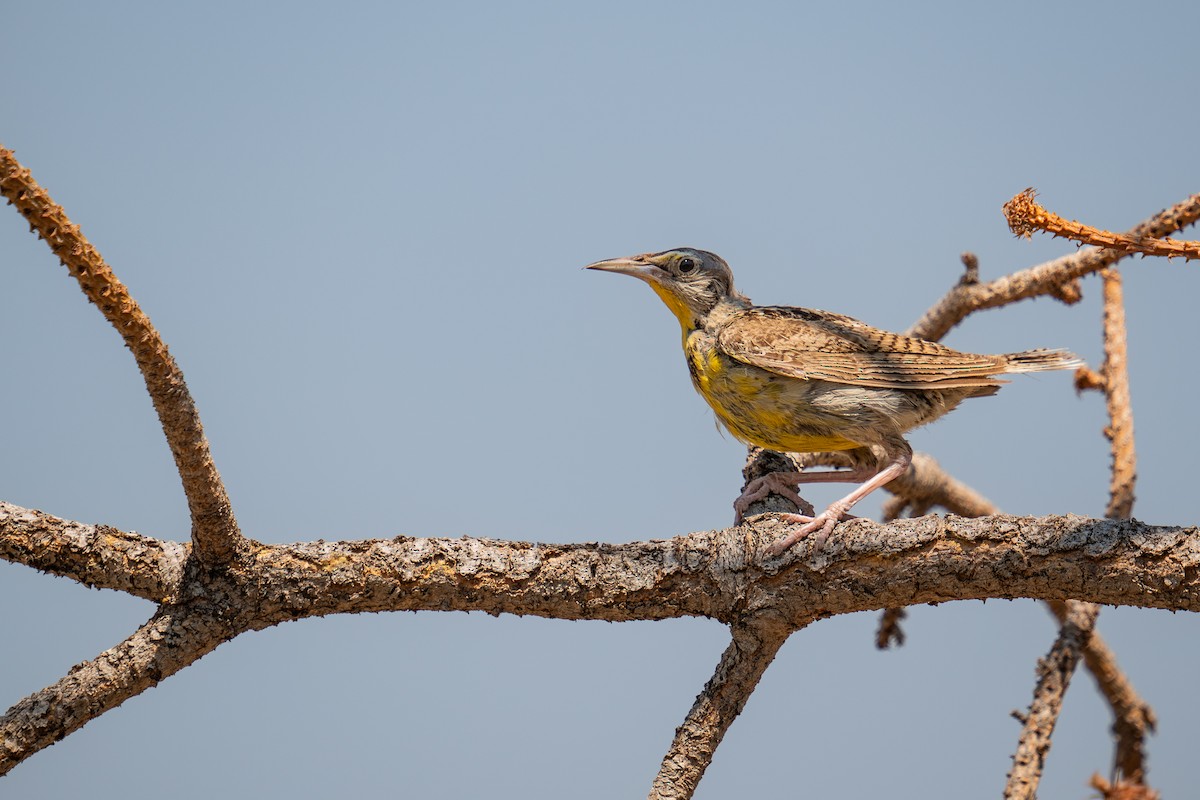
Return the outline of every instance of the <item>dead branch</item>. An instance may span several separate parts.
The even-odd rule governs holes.
[[[104,526],[90,525],[63,520],[37,511],[24,509],[0,501],[0,558],[73,579],[89,587],[115,589],[160,604],[178,590],[182,580],[187,548],[179,543],[147,537]]]
[[[1132,515],[1136,477],[1136,456],[1134,444],[1133,424],[1127,363],[1127,340],[1121,274],[1114,268],[1102,270],[1104,307],[1104,361],[1102,366],[1103,386],[1110,423],[1104,432],[1110,442],[1112,458],[1109,501],[1105,515],[1112,518],[1124,518]]]
[[[1116,739],[1115,767],[1123,778],[1132,784],[1145,784],[1145,744],[1146,736],[1156,730],[1157,719],[1153,709],[1138,693],[1117,663],[1115,656],[1098,634],[1093,634],[1083,651],[1085,662],[1101,693],[1107,700],[1114,713],[1113,731]],[[1067,604],[1059,601],[1051,601],[1047,604],[1061,625],[1068,616]]]
[[[1003,796],[1015,800],[1033,800],[1051,742],[1051,738],[1073,673],[1080,657],[1083,644],[1092,633],[1098,609],[1094,604],[1067,602],[1068,614],[1057,639],[1046,658],[1038,663],[1038,680],[1030,708],[1023,720],[1023,728]]]
[[[1087,249],[1009,275],[987,283],[956,285],[905,332],[911,336],[937,341],[974,311],[1004,306],[1020,300],[1054,293],[1060,287],[1078,278],[1113,265],[1129,253],[1108,249]],[[1200,217],[1200,194],[1196,194],[1139,224],[1124,235],[1130,239],[1162,238],[1196,222]]]
[[[232,636],[216,614],[164,607],[149,621],[123,642],[99,655],[96,659],[76,666],[59,681],[19,701],[0,720],[0,775],[4,775],[31,754],[49,746],[104,713],[192,663]]]
[[[648,796],[650,800],[686,800],[691,797],[729,727],[741,712],[765,671],[792,630],[765,625],[758,622],[732,625],[733,640],[723,654],[713,676],[707,683],[679,728],[655,778]]]
[[[779,628],[799,629],[815,618],[948,600],[995,598],[1083,599],[1089,602],[1200,611],[1200,538],[1197,529],[1152,526],[1133,520],[1095,520],[1077,517],[953,517],[900,520],[883,526],[865,519],[844,523],[818,553],[804,543],[765,563],[762,555],[786,526],[773,517],[758,517],[755,524],[631,544],[543,544],[475,539],[396,539],[258,546],[251,559],[233,562],[225,572],[172,566],[164,573],[181,577],[163,588],[187,604],[164,608],[170,631],[186,617],[189,631],[197,635],[161,665],[162,655],[141,660],[143,671],[120,681],[89,686],[87,704],[61,717],[56,705],[25,699],[0,720],[0,740],[14,744],[5,752],[9,767],[162,677],[238,634],[309,616],[403,610],[472,610],[563,619],[646,620],[702,615],[734,626],[749,618],[769,618]],[[10,537],[41,512],[0,505],[0,541]],[[43,565],[73,578],[79,561],[68,551],[61,562]],[[172,557],[169,547],[147,548],[145,570]],[[45,525],[50,551],[57,549],[55,536],[68,537],[70,526]],[[167,636],[159,622],[152,622],[142,634]],[[70,687],[70,676],[44,692],[54,693]]]
[[[1005,204],[1003,210],[1010,228],[1018,237],[1031,238],[1032,231],[1039,230],[1051,233],[1055,237],[1066,238],[1084,244],[1132,253],[1168,257],[1200,258],[1200,242],[1146,237],[1137,238],[1096,228],[1077,221],[1069,221],[1043,207],[1035,201],[1036,191],[1028,187]]]
[[[227,494],[213,461],[200,419],[182,373],[155,327],[100,255],[67,216],[9,150],[0,145],[0,192],[28,221],[33,232],[43,239],[76,279],[87,298],[96,305],[123,338],[134,357],[153,402],[182,481],[192,520],[192,535],[198,557],[211,565],[227,562],[243,544]]]

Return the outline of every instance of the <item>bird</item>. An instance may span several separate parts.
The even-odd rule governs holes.
[[[817,551],[857,502],[906,472],[913,452],[904,434],[943,416],[966,399],[994,395],[1004,382],[998,375],[1066,369],[1083,365],[1078,357],[1064,349],[1040,349],[997,355],[966,354],[941,344],[882,330],[845,315],[821,310],[786,306],[757,306],[735,288],[731,267],[714,253],[689,247],[594,262],[584,268],[631,276],[646,282],[679,321],[686,361],[693,386],[714,412],[718,423],[740,442],[783,453],[846,451],[855,467],[831,471],[772,473],[750,482],[734,505],[738,524],[750,503],[774,491],[798,500],[797,488],[802,483],[843,482],[859,484],[816,516],[784,515],[787,521],[801,526],[767,546],[767,556],[776,556],[813,533]]]

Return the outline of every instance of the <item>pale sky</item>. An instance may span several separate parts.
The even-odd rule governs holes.
[[[160,329],[186,374],[244,532],[262,541],[464,535],[560,542],[643,540],[729,525],[745,448],[719,432],[689,384],[674,319],[642,284],[579,270],[597,259],[685,245],[718,251],[756,302],[825,308],[903,330],[960,277],[959,253],[976,251],[985,280],[1072,251],[1069,242],[1014,239],[999,209],[1026,185],[1063,216],[1121,230],[1200,189],[1191,146],[1200,118],[1192,87],[1200,11],[1194,3],[794,4],[636,3],[184,4],[9,3],[3,13],[0,137],[81,226]],[[241,637],[16,768],[0,785],[0,798],[261,797],[642,798],[673,735],[728,641],[727,629],[708,619],[614,625],[424,612],[308,620]],[[791,637],[725,740],[696,797],[998,797],[1040,657],[1056,635],[1048,614],[1032,600],[912,608],[903,649],[874,650],[875,613],[825,620]],[[0,257],[7,289],[0,338],[8,378],[0,395],[0,499],[73,519],[184,540],[189,527],[179,482],[140,377],[118,338],[12,208],[1,208]],[[1076,398],[1066,374],[1026,376],[910,438],[1009,512],[1103,514],[1108,460],[1101,397]],[[1125,261],[1139,467],[1137,517],[1158,524],[1195,524],[1200,516],[1191,455],[1199,438],[1194,317],[1200,266],[1147,259]],[[150,604],[0,562],[3,708],[126,637],[153,612]],[[1098,626],[1161,721],[1150,747],[1150,781],[1169,798],[1193,795],[1200,624],[1194,615],[1106,608]],[[1077,307],[1044,299],[970,318],[946,343],[988,353],[1057,345],[1100,360],[1099,284],[1090,280]],[[1109,715],[1083,672],[1067,698],[1041,796],[1084,798],[1087,776],[1110,766]],[[832,485],[809,494],[821,506],[846,490]]]

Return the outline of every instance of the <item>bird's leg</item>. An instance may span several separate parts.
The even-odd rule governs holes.
[[[819,550],[837,524],[855,504],[877,489],[885,485],[906,472],[911,462],[912,450],[905,442],[902,449],[887,447],[888,464],[849,494],[833,503],[820,514],[810,520],[806,518],[795,519],[798,515],[789,515],[796,522],[805,522],[801,528],[771,544],[766,551],[768,556],[776,556],[810,534],[817,532],[814,549]]]
[[[852,469],[844,469],[810,472],[772,472],[749,481],[740,496],[734,501],[735,518],[734,525],[741,524],[750,505],[771,494],[779,495],[795,503],[797,507],[803,509],[811,505],[798,494],[797,485],[807,483],[844,482],[854,483],[866,481],[876,474],[876,468],[859,466]],[[803,515],[788,515],[795,521]],[[805,522],[810,521],[812,517],[804,517]]]

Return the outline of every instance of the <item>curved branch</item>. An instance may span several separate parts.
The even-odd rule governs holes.
[[[937,341],[974,311],[1002,306],[1017,301],[1038,296],[1055,294],[1063,284],[1113,265],[1129,253],[1105,249],[1087,249],[1009,275],[987,283],[978,284],[960,283],[951,290],[906,331],[907,335]],[[1165,237],[1200,219],[1200,194],[1194,195],[1132,228],[1125,236],[1134,239]]]
[[[90,587],[114,589],[157,603],[175,595],[182,579],[187,548],[179,543],[155,539],[101,525],[90,525],[65,520],[34,510],[25,509],[0,501],[0,558],[73,579]]]
[[[732,625],[733,640],[723,654],[712,678],[708,681],[682,724],[679,728],[654,780],[649,795],[649,800],[686,800],[691,797],[729,727],[741,712],[762,676],[790,634],[790,630],[749,623]]]
[[[42,187],[37,184],[9,150],[0,146],[0,192],[22,215],[68,269],[90,301],[95,304],[123,338],[134,357],[153,402],[181,478],[192,519],[192,534],[198,557],[209,565],[229,562],[243,544],[224,485],[212,459],[197,410],[182,373],[153,324],[101,256]]]
[[[61,739],[100,715],[194,662],[228,638],[227,631],[214,618],[171,607],[161,610],[129,638],[90,661],[76,666],[58,682],[21,700],[0,719],[0,775],[5,774],[24,759]]]

